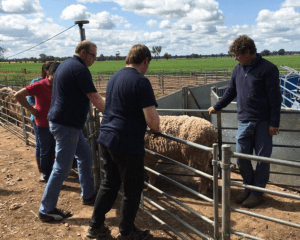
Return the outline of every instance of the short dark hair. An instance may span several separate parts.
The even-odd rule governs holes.
[[[255,54],[257,51],[254,41],[249,37],[246,35],[240,35],[237,39],[236,38],[230,46],[229,49],[229,53],[234,53],[245,54],[248,49],[250,54]]]
[[[81,50],[85,50],[86,52],[90,52],[89,51],[92,46],[95,46],[97,49],[97,46],[92,42],[88,40],[83,40],[85,41],[82,41],[79,43],[78,44],[76,47],[75,52],[76,54],[80,54]]]
[[[50,73],[51,71],[55,72],[60,63],[58,62],[54,62],[50,65],[49,69]]]
[[[41,76],[43,80],[46,76],[46,72],[43,70],[46,70],[44,69],[49,70],[50,65],[54,62],[52,61],[47,61],[42,65],[42,69]]]
[[[139,64],[143,62],[147,57],[150,63],[151,59],[151,53],[147,46],[141,44],[137,44],[132,47],[128,53],[128,54],[125,60],[126,62],[126,64]]]

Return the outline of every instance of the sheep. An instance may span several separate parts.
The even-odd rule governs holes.
[[[1,104],[0,102],[1,107],[1,111],[12,118],[8,118],[11,123],[13,117],[15,119],[22,121],[21,106],[16,100],[14,96],[14,95],[16,91],[8,87],[4,87],[0,89],[0,98]],[[26,110],[25,111],[25,116],[28,118],[25,118],[25,122],[26,124],[30,124],[30,119],[29,121],[30,113],[30,112]],[[18,123],[17,121],[17,125],[19,125]]]
[[[179,116],[160,116],[160,124],[162,132],[169,135],[206,146],[211,147],[213,143],[217,142],[217,131],[210,122],[199,117]],[[211,166],[212,154],[211,152],[206,151],[185,145],[162,137],[154,138],[150,137],[147,133],[145,136],[145,148],[149,149],[160,154],[173,159],[204,172],[211,174],[212,172]],[[145,155],[145,166],[154,169],[158,162],[158,157],[146,152]],[[200,176],[200,182],[198,191],[203,194],[207,194],[208,187],[211,180]],[[155,183],[155,175],[149,172],[149,181],[153,186]]]

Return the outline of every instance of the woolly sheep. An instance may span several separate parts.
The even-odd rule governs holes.
[[[217,142],[217,132],[211,123],[199,117],[179,116],[160,116],[160,124],[162,132],[168,135],[183,139],[206,146],[211,147],[213,143]],[[160,154],[180,162],[204,172],[211,174],[212,172],[211,165],[212,155],[210,152],[192,147],[161,137],[153,138],[145,134],[145,148],[149,149]],[[146,152],[145,157],[145,166],[154,169],[159,159],[151,154]],[[200,177],[200,182],[198,191],[203,194],[207,194],[207,189],[211,180],[204,177]],[[150,184],[154,185],[155,181],[155,175],[148,172]]]

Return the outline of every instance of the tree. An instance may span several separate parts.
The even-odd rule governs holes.
[[[278,53],[275,49],[272,53],[272,55],[278,55]]]
[[[120,52],[118,50],[116,54],[116,59],[119,60],[120,54]]]
[[[46,54],[41,54],[39,55],[40,57],[40,61],[45,62],[47,61],[47,57]]]
[[[153,45],[152,50],[151,52],[156,56],[154,57],[158,57],[159,56],[162,49],[162,47],[160,46],[154,46]]]
[[[100,61],[105,61],[106,59],[104,55],[102,53],[98,58],[97,60]]]
[[[168,59],[172,57],[171,54],[165,53],[163,57],[168,60]]]
[[[284,49],[280,49],[278,52],[278,55],[285,55],[285,50]]]
[[[47,56],[46,59],[46,61],[54,61],[55,60],[54,56]]]
[[[269,56],[270,55],[270,51],[266,49],[262,51],[261,54],[263,56]]]

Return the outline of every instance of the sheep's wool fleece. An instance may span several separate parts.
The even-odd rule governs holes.
[[[198,117],[182,116],[160,116],[160,124],[162,132],[168,135],[183,139],[206,146],[211,147],[213,143],[217,142],[217,131],[210,122],[204,119]],[[168,157],[176,160],[192,167],[205,171],[209,162],[212,158],[212,154],[210,152],[199,149],[192,147],[170,140],[160,137],[154,139],[149,137],[146,133],[145,140],[145,147]]]

